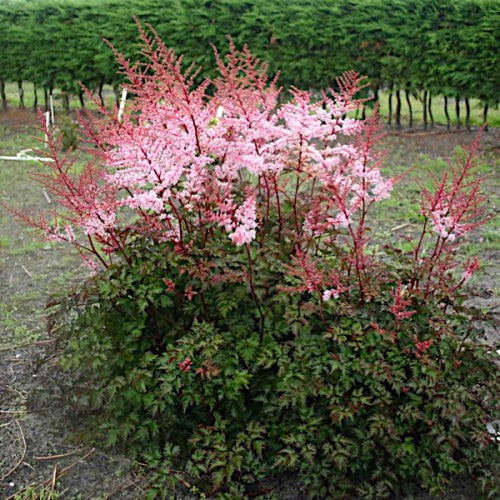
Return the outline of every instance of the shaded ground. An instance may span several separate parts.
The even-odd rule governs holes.
[[[80,260],[61,245],[42,242],[32,237],[27,229],[0,207],[0,498],[12,498],[16,492],[28,488],[20,498],[41,498],[40,487],[49,493],[56,483],[61,498],[97,499],[102,498],[144,498],[144,492],[129,459],[87,446],[78,436],[79,423],[63,416],[58,379],[65,376],[55,367],[58,349],[47,335],[44,314],[45,304],[54,290],[67,289],[84,278],[86,271],[80,267]],[[391,132],[383,141],[389,152],[386,171],[393,174],[407,171],[409,166],[416,167],[410,176],[401,182],[401,193],[396,192],[380,214],[380,236],[396,240],[417,221],[418,209],[413,201],[417,201],[418,191],[412,187],[411,175],[421,179],[446,166],[445,160],[458,145],[472,141],[474,134],[465,131],[448,133],[440,129],[427,132]],[[471,242],[465,250],[481,255],[484,270],[472,283],[472,302],[490,313],[491,323],[483,326],[490,340],[498,344],[499,300],[500,282],[497,262],[500,255],[499,236],[497,220],[492,220]],[[0,161],[0,200],[18,209],[36,213],[47,212],[52,208],[42,189],[28,177],[27,170],[40,168],[37,164]],[[33,114],[12,111],[7,114],[0,113],[0,154],[9,155],[35,145],[30,135],[40,135],[33,127]],[[491,176],[486,187],[490,193],[490,213],[499,211],[500,173],[498,167],[500,131],[494,130],[484,134],[482,142],[485,164],[484,173]],[[452,486],[447,498],[478,499],[477,487],[469,481],[458,481]],[[306,492],[300,490],[292,479],[277,487],[281,498],[306,498]]]

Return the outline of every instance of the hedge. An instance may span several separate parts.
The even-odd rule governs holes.
[[[30,81],[47,92],[56,87],[66,92],[79,93],[79,81],[96,90],[104,84],[118,85],[115,58],[102,39],[107,39],[128,56],[135,57],[137,32],[132,16],[153,25],[165,42],[186,56],[186,61],[200,63],[210,75],[215,68],[210,42],[222,49],[227,45],[226,35],[230,34],[238,45],[247,43],[253,53],[267,61],[271,72],[281,71],[280,81],[284,86],[295,85],[303,88],[318,89],[333,85],[336,76],[348,68],[370,76],[371,92],[377,97],[380,88],[392,89],[398,107],[403,93],[424,95],[424,109],[431,95],[465,99],[477,98],[486,106],[498,104],[498,84],[500,80],[499,47],[500,4],[497,0],[313,0],[5,0],[0,5],[0,84],[9,81]],[[8,104],[3,96],[3,107]]]

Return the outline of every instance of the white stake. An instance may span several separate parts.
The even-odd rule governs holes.
[[[51,200],[48,194],[44,189],[43,192],[43,193],[45,197],[47,202],[50,204],[51,204]]]
[[[21,267],[26,273],[29,277],[33,278],[33,276],[23,264],[20,264]]]
[[[48,111],[44,113],[45,119],[45,123],[47,131],[50,127],[50,112]],[[44,141],[45,148],[49,147],[48,146],[48,136],[46,132],[45,134]]]
[[[49,97],[50,101],[50,114],[52,125],[55,125],[55,116],[54,111],[53,96],[51,93]]]
[[[125,106],[126,96],[127,98],[127,91],[125,87],[122,91],[122,93],[119,108],[118,117],[118,121],[121,122]]]
[[[24,157],[20,156],[0,156],[0,160],[15,161],[35,161],[50,162],[54,162],[55,160],[51,158],[41,157],[34,157],[28,156]]]

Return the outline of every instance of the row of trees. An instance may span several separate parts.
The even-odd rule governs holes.
[[[369,76],[375,102],[381,88],[390,88],[390,115],[394,110],[396,124],[400,124],[401,100],[410,103],[409,96],[418,94],[422,103],[426,123],[432,95],[445,95],[445,110],[448,116],[448,99],[464,99],[468,118],[469,98],[480,99],[485,106],[485,117],[489,106],[497,104],[500,75],[498,62],[500,11],[499,0],[309,0],[4,0],[0,5],[0,98],[3,108],[7,106],[4,81],[19,81],[21,107],[23,99],[22,81],[29,81],[47,94],[55,87],[63,90],[63,104],[69,105],[68,93],[80,94],[82,106],[84,102],[78,82],[98,91],[106,84],[119,85],[120,81],[114,56],[102,39],[106,38],[129,57],[136,57],[137,30],[131,16],[152,24],[168,45],[185,54],[187,60],[203,65],[206,74],[215,70],[214,58],[209,47],[210,42],[222,49],[227,45],[226,35],[230,34],[238,45],[248,43],[252,52],[269,63],[271,72],[281,71],[281,84],[313,89],[330,86],[341,72],[351,68]]]

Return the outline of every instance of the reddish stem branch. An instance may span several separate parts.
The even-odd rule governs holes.
[[[245,246],[248,261],[249,269],[248,275],[249,279],[249,284],[251,291],[253,297],[257,307],[259,313],[261,325],[260,326],[260,338],[262,342],[264,332],[264,321],[265,317],[262,310],[259,300],[256,293],[253,278],[253,269],[251,256],[248,242]]]

